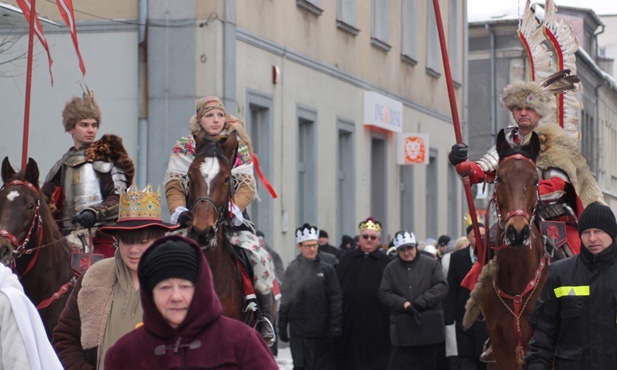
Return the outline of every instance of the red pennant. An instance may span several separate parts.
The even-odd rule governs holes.
[[[34,17],[35,21],[34,24],[30,24],[31,12],[31,5],[30,1],[26,0],[16,0],[17,4],[21,9],[28,23],[30,28],[30,32],[34,32],[47,53],[49,64],[49,69],[51,81],[53,87],[53,80],[52,67],[53,61],[51,57],[47,41],[44,35],[42,26],[35,8],[34,11]]]
[[[63,19],[67,25],[69,29],[76,52],[78,57],[80,70],[82,71],[82,78],[85,77],[86,70],[84,62],[79,48],[77,36],[76,24],[74,14],[74,10],[72,0],[56,0],[56,3]]]

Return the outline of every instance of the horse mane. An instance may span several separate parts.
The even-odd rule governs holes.
[[[499,163],[501,164],[502,161],[507,158],[511,156],[516,154],[520,154],[531,160],[535,163],[537,158],[537,155],[535,155],[528,150],[523,146],[521,147],[513,147],[501,153],[499,153]]]
[[[223,155],[222,148],[213,139],[208,136],[201,138],[197,138],[196,149],[196,156],[215,157],[219,157]]]

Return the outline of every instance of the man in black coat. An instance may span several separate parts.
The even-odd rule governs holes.
[[[616,306],[617,288],[617,223],[611,208],[599,203],[591,203],[583,211],[578,222],[578,231],[583,247],[578,255],[552,263],[549,267],[549,276],[543,287],[531,318],[534,333],[529,343],[529,350],[525,359],[529,370],[596,369],[617,369],[617,351],[615,347],[617,340]]]
[[[370,370],[387,369],[391,346],[389,335],[389,310],[380,302],[378,293],[384,269],[391,259],[379,249],[381,242],[381,224],[371,217],[359,224],[360,238],[358,243],[359,247],[344,254],[341,261],[337,267],[337,271],[343,296],[343,335],[337,343],[337,370]]]
[[[285,275],[285,283],[282,287],[282,300],[279,315],[279,336],[282,341],[286,342],[290,341],[290,347],[295,369],[310,370],[336,370],[336,363],[334,338],[341,335],[342,298],[336,272],[332,266],[321,261],[318,251],[317,236],[318,228],[305,224],[300,228],[296,230],[296,239],[300,253],[296,259],[288,266]],[[289,323],[289,337],[286,331]]]
[[[468,331],[464,331],[462,324],[465,311],[465,305],[470,295],[470,290],[460,285],[463,280],[471,268],[476,259],[475,250],[475,244],[476,242],[472,224],[467,229],[467,237],[470,241],[470,245],[451,254],[449,268],[447,277],[448,285],[448,292],[444,305],[444,319],[447,326],[455,323],[458,356],[450,368],[454,370],[485,370],[487,365],[478,359],[482,353],[482,348],[484,343],[488,337],[486,330],[485,324],[483,320],[477,320],[474,324]],[[483,224],[479,224],[479,230],[482,236],[487,232]]]
[[[319,252],[324,252],[329,253],[333,255],[339,260],[341,259],[343,253],[340,249],[335,247],[335,246],[329,244],[329,238],[328,233],[324,230],[320,229],[319,232],[318,245],[319,243]]]

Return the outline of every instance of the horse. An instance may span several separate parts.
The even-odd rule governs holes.
[[[196,155],[188,170],[190,180],[189,184],[188,203],[191,208],[192,218],[187,231],[188,236],[198,242],[204,249],[204,253],[212,272],[216,292],[221,300],[224,315],[242,321],[246,320],[242,309],[243,295],[240,279],[240,274],[232,247],[227,241],[224,235],[224,229],[230,220],[228,208],[228,204],[233,195],[232,175],[231,171],[235,160],[238,142],[235,134],[230,135],[225,141],[219,144],[207,136],[206,132],[202,129],[196,136]]]
[[[548,275],[548,264],[541,235],[534,221],[539,197],[538,187],[539,175],[534,162],[540,150],[539,137],[533,131],[529,142],[520,147],[511,146],[506,139],[503,129],[498,135],[496,147],[500,160],[496,173],[493,197],[497,217],[495,257],[483,269],[478,282],[467,304],[464,326],[468,328],[477,315],[477,302],[485,318],[494,357],[501,370],[520,369],[524,362],[524,356],[528,349],[528,343],[533,333],[530,317]]]
[[[75,275],[71,267],[71,249],[60,233],[38,185],[39,175],[38,165],[33,159],[29,158],[25,171],[17,173],[12,167],[7,156],[2,163],[1,174],[4,185],[0,190],[0,257],[3,263],[12,268],[19,278],[25,293],[37,308],[49,339],[75,283]]]

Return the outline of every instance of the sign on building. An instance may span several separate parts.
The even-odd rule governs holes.
[[[402,132],[403,108],[403,104],[400,102],[378,93],[371,91],[364,91],[364,115],[363,120],[364,124],[381,128],[389,131],[398,133]]]
[[[403,165],[418,164],[429,164],[429,155],[428,151],[429,145],[429,134],[413,133],[402,133],[397,136],[397,164]]]

